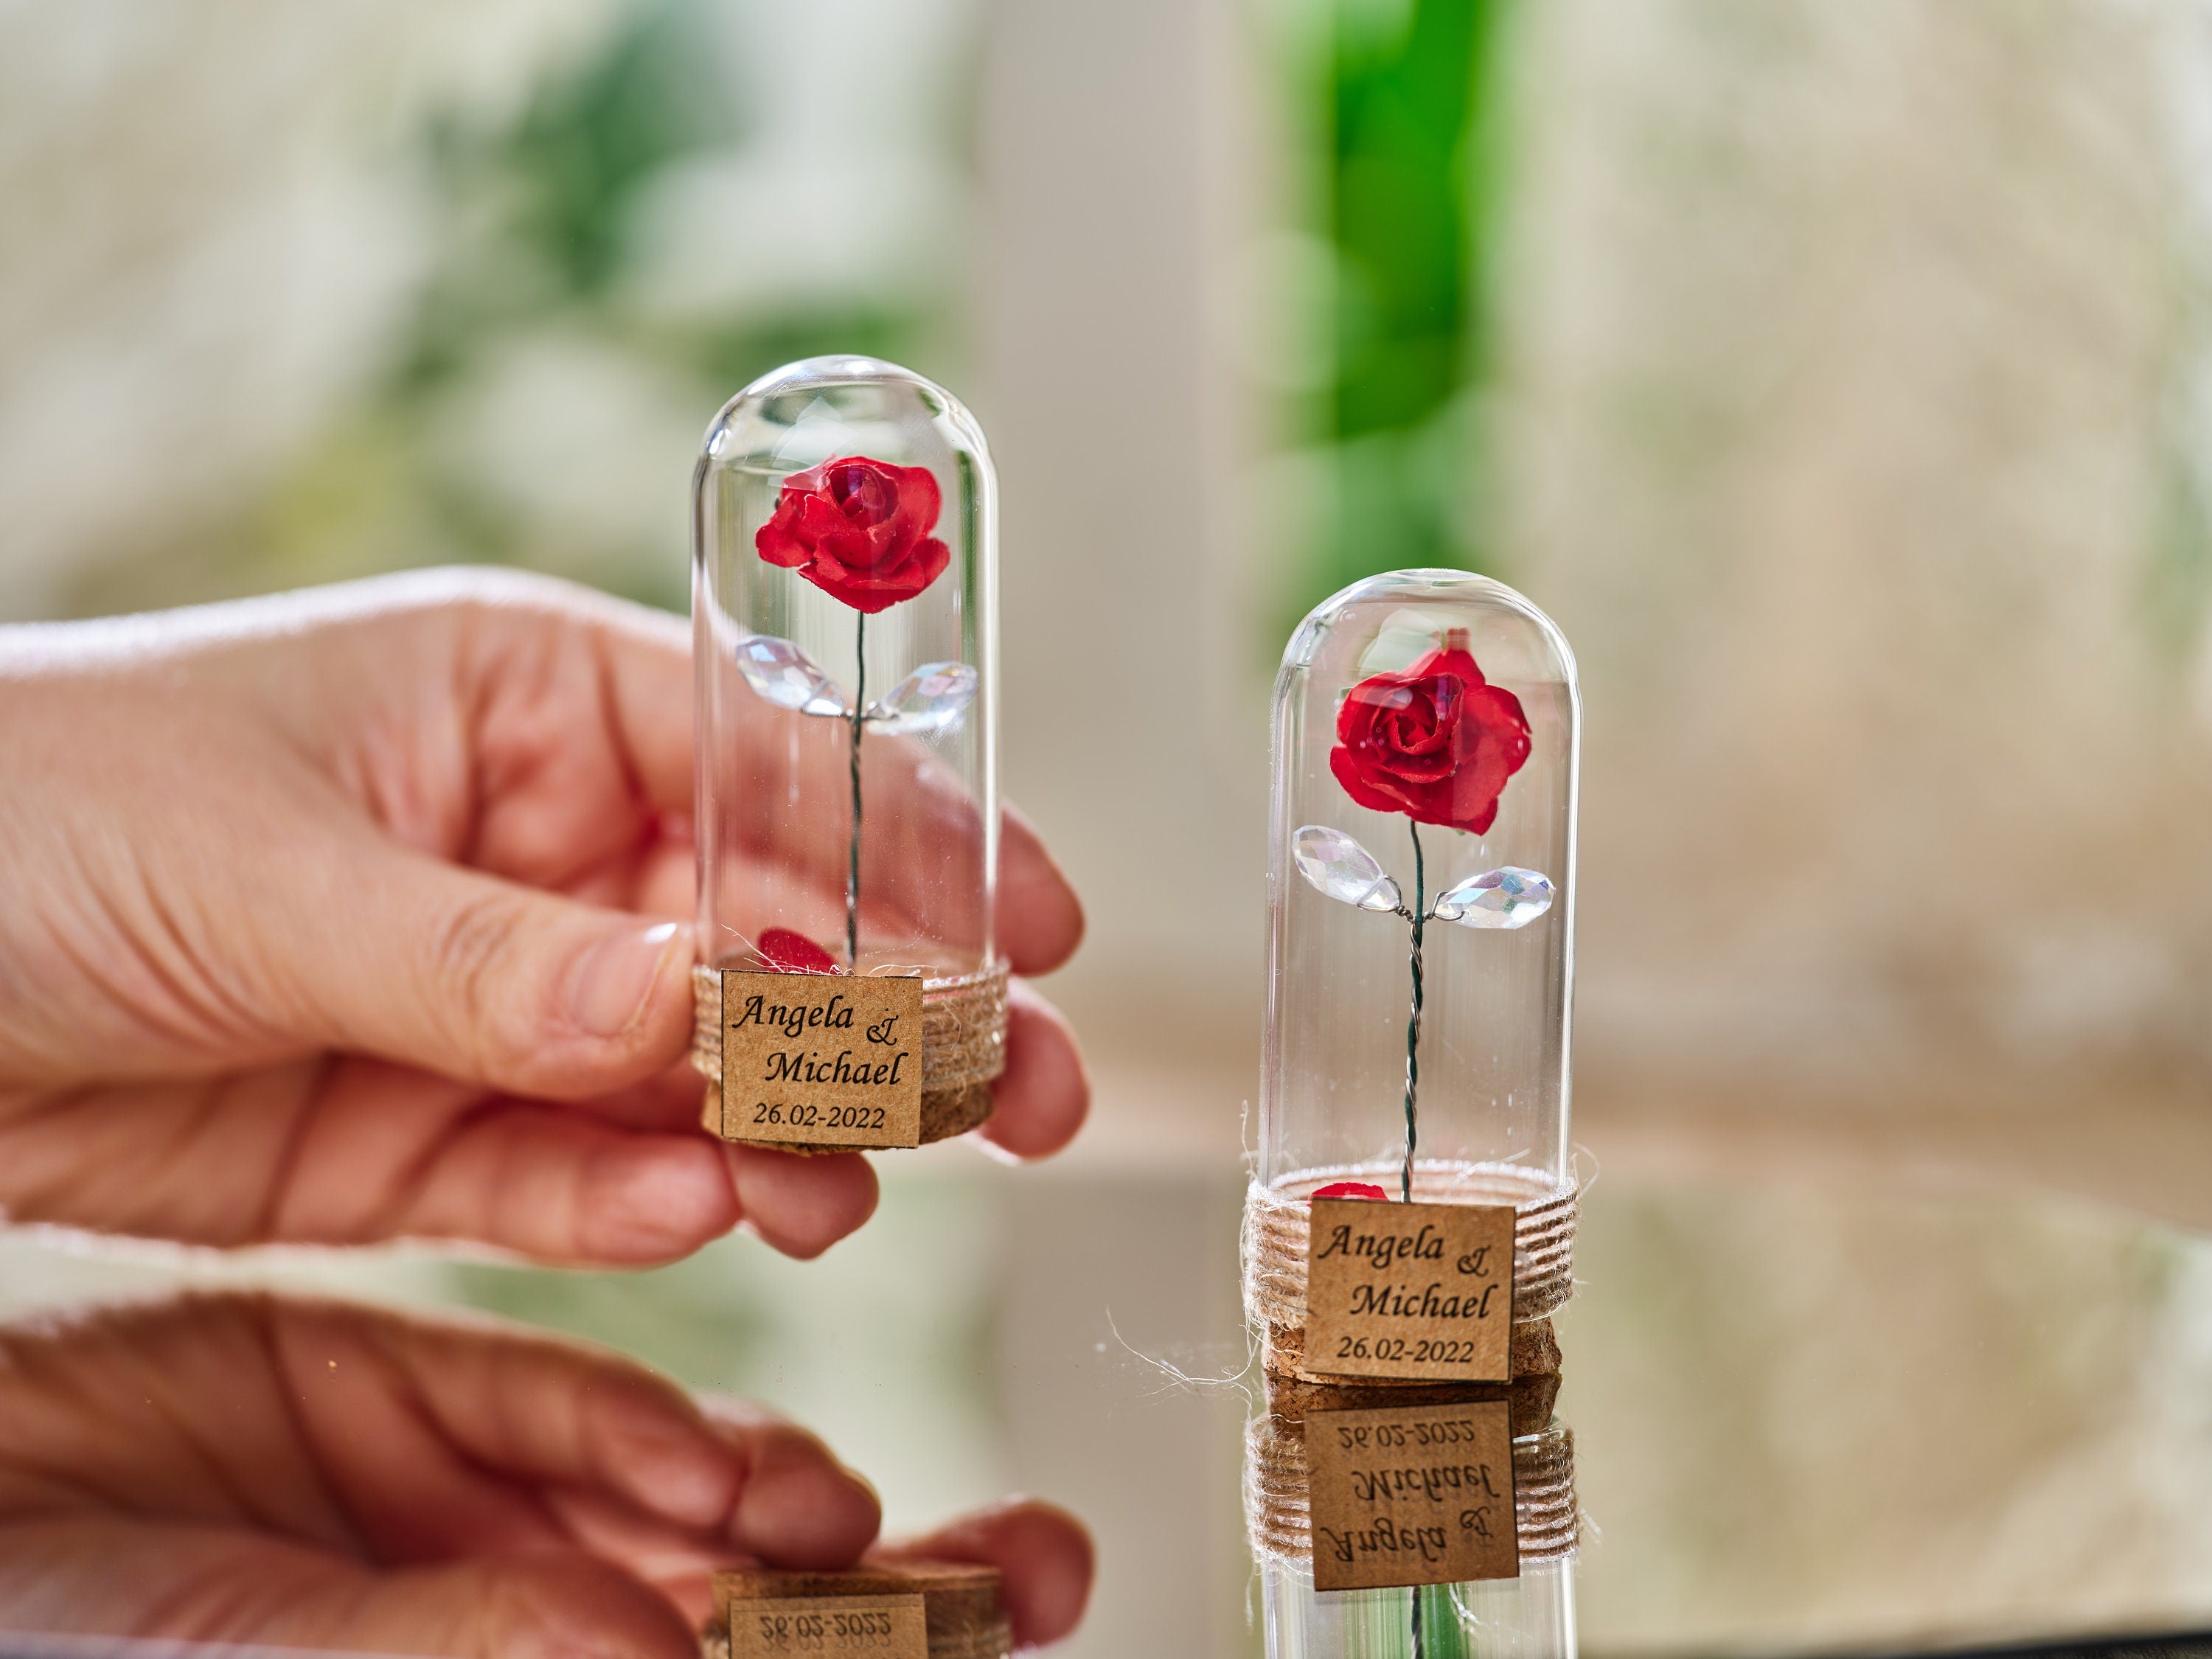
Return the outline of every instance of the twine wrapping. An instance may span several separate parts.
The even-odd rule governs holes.
[[[1414,1164],[1413,1200],[1513,1206],[1516,1211],[1512,1315],[1516,1327],[1546,1318],[1571,1297],[1573,1243],[1578,1212],[1577,1184],[1515,1164],[1422,1159]],[[1263,1362],[1268,1369],[1315,1380],[1329,1379],[1303,1366],[1311,1192],[1334,1181],[1376,1176],[1375,1166],[1348,1166],[1298,1171],[1264,1188],[1255,1181],[1249,1188],[1243,1231],[1243,1285],[1246,1315],[1264,1332]]]
[[[988,1085],[1004,1072],[1008,967],[1003,960],[976,974],[925,981],[921,1054],[922,1074],[921,1140],[933,1141],[975,1127],[988,1117],[993,1106]],[[690,1063],[718,1088],[721,1079],[721,982],[717,967],[696,963],[691,972],[695,994],[695,1024]],[[847,1149],[793,1145],[789,1150],[807,1152]]]
[[[1310,1475],[1304,1425],[1261,1416],[1248,1425],[1244,1495],[1249,1540],[1255,1555],[1310,1568],[1311,1560]],[[1572,1431],[1554,1421],[1540,1432],[1512,1442],[1516,1530],[1519,1560],[1523,1563],[1571,1559],[1578,1542],[1578,1513],[1575,1499]]]

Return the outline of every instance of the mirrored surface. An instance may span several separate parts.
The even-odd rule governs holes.
[[[0,1626],[26,1631],[219,1636],[246,1606],[286,1612],[264,1630],[337,1646],[377,1644],[307,1616],[318,1583],[502,1553],[552,1534],[580,1543],[696,1618],[703,1571],[744,1541],[706,1522],[641,1525],[636,1496],[669,1476],[665,1445],[605,1455],[586,1468],[537,1464],[526,1429],[620,1380],[651,1417],[682,1397],[653,1378],[773,1407],[815,1431],[880,1492],[886,1535],[914,1534],[1012,1492],[1036,1492],[1079,1514],[1097,1540],[1097,1589],[1069,1654],[1257,1655],[1264,1650],[1263,1577],[1248,1545],[1240,1493],[1245,1426],[1262,1400],[1236,1300],[1239,1180],[1099,1154],[1013,1172],[951,1147],[884,1162],[884,1205],[868,1229],[814,1263],[793,1263],[742,1237],[647,1274],[575,1274],[423,1254],[186,1257],[28,1231],[0,1240],[0,1292],[12,1334],[1,1490],[16,1494],[0,1549]],[[1607,1176],[1587,1194],[1558,1417],[1573,1426],[1583,1529],[1571,1599],[1582,1650],[1593,1655],[1905,1650],[2212,1627],[2212,1253],[2202,1241],[2076,1196],[1960,1181],[1899,1185],[1808,1167],[1795,1176]],[[66,1574],[29,1569],[30,1513],[64,1494],[99,1540]],[[513,1391],[483,1419],[422,1431],[422,1402],[489,1370]],[[613,1352],[584,1358],[538,1334],[576,1335]],[[252,1596],[214,1594],[221,1573],[242,1574]]]

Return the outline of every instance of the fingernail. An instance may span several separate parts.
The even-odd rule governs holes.
[[[623,1035],[639,1017],[657,979],[663,957],[680,924],[668,921],[644,930],[609,935],[591,948],[575,966],[571,990],[571,1013],[575,1024],[588,1034],[610,1038]]]

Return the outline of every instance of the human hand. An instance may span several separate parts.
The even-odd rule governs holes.
[[[112,1310],[57,1327],[0,1332],[0,1629],[416,1654],[696,1659],[715,1568],[758,1564],[819,1571],[850,1566],[873,1538],[880,1514],[873,1492],[810,1435],[753,1407],[695,1401],[661,1379],[618,1357],[533,1335],[445,1324],[344,1304],[234,1294]],[[1018,1644],[1047,1643],[1074,1627],[1088,1595],[1092,1552],[1080,1523],[1048,1505],[1017,1501],[888,1551],[998,1565]]]
[[[667,919],[690,910],[690,675],[686,630],[673,618],[514,572],[434,572],[153,617],[0,629],[0,1210],[13,1217],[226,1246],[280,1240],[351,1243],[409,1236],[477,1241],[553,1261],[630,1265],[679,1257],[741,1221],[786,1252],[811,1255],[865,1222],[877,1198],[873,1172],[853,1153],[805,1158],[720,1143],[696,1127],[702,1082],[680,1066],[692,1021],[690,930]],[[1087,1109],[1087,1081],[1065,1023],[1018,982],[988,1139],[1014,1156],[1044,1156],[1072,1139]],[[1019,974],[1057,966],[1081,936],[1080,908],[1031,830],[1009,812],[1000,860],[1000,945]]]

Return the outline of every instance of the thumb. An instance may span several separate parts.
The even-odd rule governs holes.
[[[684,1051],[692,1024],[690,931],[677,922],[590,905],[462,868],[411,850],[380,844],[343,870],[343,893],[295,912],[311,917],[301,985],[319,1041],[507,1092],[546,1098],[582,1099],[629,1086],[668,1068]]]

